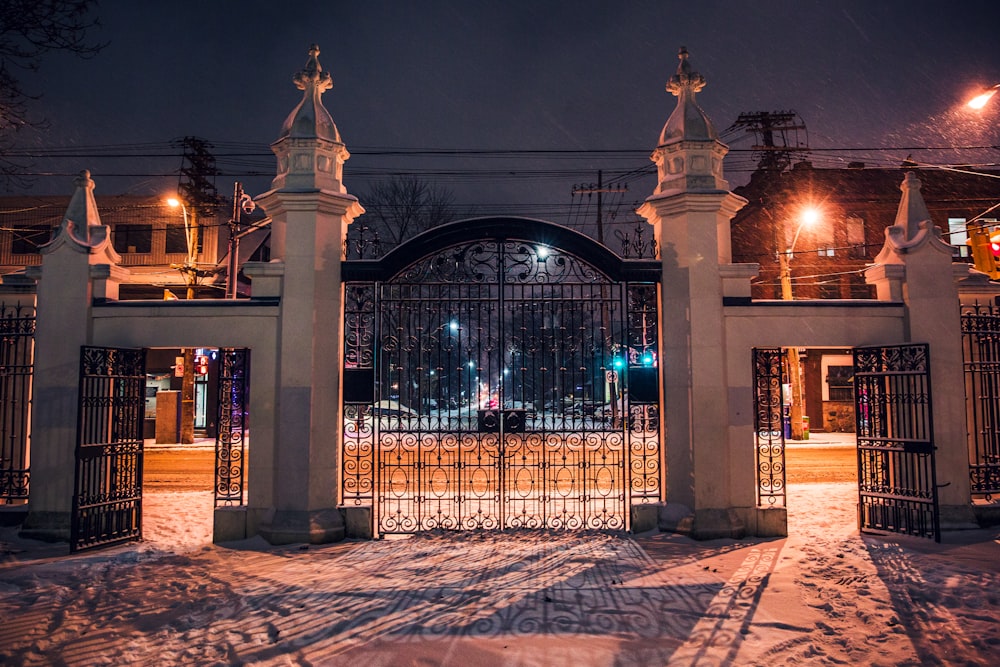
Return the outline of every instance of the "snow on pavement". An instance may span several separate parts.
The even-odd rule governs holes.
[[[145,542],[71,556],[64,547],[19,540],[14,529],[0,529],[0,661],[5,665],[353,665],[839,665],[1000,665],[1000,529],[947,533],[943,544],[915,538],[859,535],[855,523],[856,486],[849,484],[789,485],[790,538],[696,541],[670,534],[622,535],[553,532],[430,534],[401,539],[271,547],[258,538],[228,545],[210,545],[212,495],[196,491],[145,494]]]

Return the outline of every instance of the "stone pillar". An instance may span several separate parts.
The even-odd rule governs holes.
[[[734,287],[734,272],[720,269],[731,262],[730,220],[747,201],[731,193],[721,171],[727,149],[695,99],[706,80],[690,66],[686,48],[680,48],[679,66],[665,88],[677,98],[677,105],[669,117],[650,159],[657,164],[658,182],[653,194],[638,211],[653,226],[662,264],[660,316],[660,357],[663,370],[662,397],[664,420],[662,438],[666,453],[666,506],[661,514],[661,527],[688,532],[697,538],[738,537],[744,533],[742,521],[734,510],[730,471],[729,422],[729,390],[723,305],[724,287]]]
[[[348,224],[363,211],[356,198],[348,194],[342,182],[343,163],[350,156],[331,117],[321,103],[321,94],[332,86],[332,80],[319,64],[319,47],[311,47],[306,67],[292,79],[304,93],[302,100],[285,121],[280,137],[272,147],[279,165],[272,189],[258,200],[272,218],[272,247],[274,271],[250,270],[264,280],[261,286],[270,291],[280,290],[280,309],[278,364],[275,392],[277,414],[273,483],[274,504],[259,531],[272,544],[300,542],[321,543],[343,539],[346,530],[338,505],[342,439],[341,396],[344,342],[343,338],[344,296],[341,273]]]
[[[952,246],[943,241],[939,230],[931,221],[920,191],[920,182],[911,170],[901,185],[902,197],[895,224],[886,229],[886,241],[872,268],[865,273],[867,281],[876,285],[880,299],[899,297],[907,307],[907,341],[915,343],[927,343],[929,347],[935,454],[942,530],[975,527],[975,521],[971,506],[965,396],[965,386],[959,297],[952,260]]]
[[[648,199],[640,212],[654,227],[661,242],[662,278],[660,312],[660,354],[663,377],[662,390],[665,428],[667,516],[687,521],[683,526],[665,526],[684,530],[699,538],[740,537],[744,528],[732,510],[729,465],[729,394],[723,304],[722,279],[718,257],[720,224],[727,224],[746,201],[728,192],[719,192],[685,193]]]
[[[272,544],[299,542],[321,543],[344,538],[344,526],[338,509],[339,465],[342,442],[341,409],[341,376],[343,349],[343,288],[340,277],[343,228],[359,209],[354,197],[316,191],[312,192],[271,192],[260,201],[273,218],[284,217],[287,228],[279,330],[279,367],[276,391],[277,421],[274,486],[275,509],[273,516],[261,526],[261,533]]]
[[[114,284],[107,286],[107,278],[118,273],[110,268],[120,260],[110,245],[108,228],[101,225],[93,197],[94,183],[84,171],[76,180],[77,187],[61,225],[53,239],[41,248],[42,265],[31,273],[38,277],[31,427],[31,478],[29,512],[21,530],[22,536],[51,541],[69,540],[74,484],[81,346],[90,342],[90,313],[94,291],[92,279],[95,275],[102,281],[101,293],[115,292]]]

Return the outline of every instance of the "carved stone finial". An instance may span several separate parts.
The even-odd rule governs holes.
[[[676,96],[680,96],[683,90],[688,89],[694,92],[699,92],[705,87],[706,82],[703,76],[699,73],[692,70],[689,60],[689,54],[685,46],[681,46],[678,53],[678,57],[680,61],[675,75],[670,78],[666,85],[666,90]]]
[[[323,70],[318,58],[320,50],[318,45],[312,44],[308,52],[309,58],[304,68],[293,76],[293,81],[299,90],[306,90],[314,86],[321,93],[329,89],[333,86],[331,75]]]

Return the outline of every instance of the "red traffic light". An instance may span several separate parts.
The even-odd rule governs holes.
[[[195,356],[194,365],[194,370],[196,375],[208,375],[208,364],[209,360],[208,356],[202,355]]]

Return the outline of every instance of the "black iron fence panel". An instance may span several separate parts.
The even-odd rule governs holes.
[[[454,245],[416,261],[389,282],[346,284],[344,405],[343,502],[373,505],[377,533],[411,532],[431,529],[578,528],[628,529],[630,504],[660,500],[660,469],[656,286],[615,282],[577,257],[543,245],[505,240],[485,240]],[[642,385],[635,401],[630,400],[630,377]]]
[[[71,529],[70,550],[75,551],[111,545],[141,538],[142,465],[143,446],[142,431],[145,403],[145,352],[140,349],[97,348],[84,346],[81,353],[75,484]]]
[[[940,539],[939,515],[933,437],[932,407],[929,370],[929,348],[924,343],[898,346],[855,348],[853,352],[859,475],[859,521],[862,530],[877,530]]]
[[[970,478],[972,494],[989,501],[1000,491],[1000,310],[997,306],[976,304],[963,307],[961,318],[962,323],[967,422],[969,436]]]
[[[23,502],[28,498],[30,471],[28,451],[35,324],[35,311],[33,306],[0,304],[0,504]]]
[[[785,378],[783,364],[787,356],[781,348],[754,348],[753,353],[755,415],[755,453],[757,506],[785,506],[786,500],[785,436],[784,429],[784,403],[782,393]]]
[[[215,506],[231,506],[244,505],[246,501],[246,473],[245,469],[248,421],[249,394],[250,350],[245,348],[220,349],[219,379],[218,428],[215,449]]]

